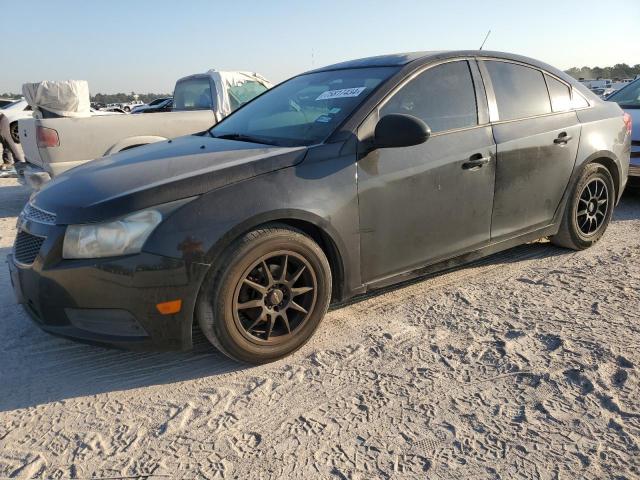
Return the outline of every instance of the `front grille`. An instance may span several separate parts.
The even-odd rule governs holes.
[[[45,239],[45,238],[36,236],[20,230],[17,235],[14,246],[14,255],[17,262],[26,265],[31,265],[35,260]]]
[[[640,146],[640,140],[632,140],[631,143],[632,146]]]
[[[35,221],[34,222],[47,224],[51,225],[55,225],[56,221],[56,215],[45,211],[38,208],[29,203],[24,207],[22,215],[25,220]]]
[[[640,166],[630,165],[628,173],[631,176],[640,176]]]

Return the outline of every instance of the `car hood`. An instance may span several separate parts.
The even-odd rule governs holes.
[[[31,201],[37,207],[57,215],[57,224],[89,223],[106,220],[149,207],[202,194],[211,190],[261,174],[295,165],[304,158],[307,147],[279,147],[193,135],[140,147],[96,160],[71,170],[51,181]]]

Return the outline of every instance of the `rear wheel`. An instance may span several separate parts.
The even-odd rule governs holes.
[[[615,202],[615,189],[611,175],[607,168],[599,164],[588,164],[573,189],[566,206],[559,232],[550,239],[555,244],[567,248],[578,250],[586,249],[598,241],[606,230],[611,218]]]
[[[14,143],[18,144],[20,143],[19,132],[19,126],[18,122],[13,122],[10,126],[10,133],[11,137],[14,142]]]
[[[327,259],[322,250],[314,241],[299,231],[285,226],[274,225],[250,232],[235,242],[218,263],[219,267],[210,273],[202,288],[196,312],[201,329],[212,344],[228,356],[240,361],[257,364],[272,361],[287,355],[298,349],[311,337],[327,310],[331,295],[331,272]]]

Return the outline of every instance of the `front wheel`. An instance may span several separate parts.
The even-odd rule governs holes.
[[[611,218],[615,202],[615,188],[611,174],[607,168],[600,164],[588,164],[573,189],[566,206],[559,232],[550,239],[556,245],[576,250],[586,249],[596,243],[602,236],[606,230]]]
[[[196,313],[201,329],[210,342],[223,353],[232,358],[247,363],[260,364],[275,360],[291,353],[304,345],[316,329],[327,310],[330,301],[332,280],[329,264],[323,251],[313,240],[298,230],[282,225],[271,225],[248,233],[236,241],[217,263],[217,267],[207,277],[201,290]]]

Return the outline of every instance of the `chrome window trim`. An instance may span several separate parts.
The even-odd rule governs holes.
[[[594,105],[572,85],[554,74],[536,66],[515,60],[498,58],[499,57],[478,57],[477,59],[479,63],[481,72],[484,76],[488,76],[489,74],[482,62],[485,61],[498,61],[504,63],[510,63],[522,66],[536,70],[543,74],[543,80],[545,74],[557,80],[566,85],[570,89],[571,95],[571,100],[573,103],[574,91],[579,95],[584,98],[588,105],[587,107],[574,108],[561,112],[553,112],[529,116],[506,120],[499,120],[499,112],[496,112],[498,119],[490,121],[491,125],[498,125],[532,119],[538,118],[542,118],[554,115],[558,115],[585,110],[595,107]],[[488,80],[491,87],[492,95],[494,95],[493,85],[489,76]]]
[[[480,124],[480,106],[478,102],[478,86],[475,85],[475,81],[470,63],[476,59],[471,56],[465,56],[446,59],[420,67],[404,79],[384,96],[376,106],[365,118],[361,125],[365,123],[369,116],[373,114],[379,115],[380,110],[388,103],[393,96],[407,84],[423,73],[430,69],[440,66],[444,64],[462,61],[466,61],[472,83],[474,86],[474,94],[476,106],[476,112],[477,124],[472,126],[440,131],[431,134],[432,137],[455,132],[470,130],[490,125],[490,121]]]

